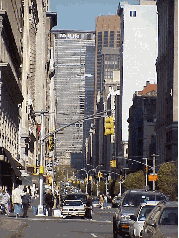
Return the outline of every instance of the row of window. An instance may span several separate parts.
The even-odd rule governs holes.
[[[103,47],[114,47],[115,35],[115,31],[109,31],[111,32],[105,31],[104,30],[103,37]],[[102,32],[98,32],[98,48],[102,48]],[[117,33],[116,38],[117,36],[116,46],[119,47],[120,45],[120,31],[117,31]]]

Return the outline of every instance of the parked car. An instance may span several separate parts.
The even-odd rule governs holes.
[[[115,208],[119,206],[119,204],[121,197],[115,196],[112,200],[112,208]]]
[[[124,192],[119,202],[119,206],[114,216],[113,217],[113,236],[117,238],[123,237],[127,235],[129,235],[129,228],[131,221],[130,216],[134,214],[138,208],[139,204],[148,201],[157,201],[166,200],[166,198],[163,194],[159,192],[147,191],[140,189],[136,190],[128,190]]]
[[[167,238],[173,237],[171,238],[177,238],[178,236],[178,202],[162,202],[164,203],[159,203],[151,212],[147,218],[144,224],[142,235],[143,238],[154,238],[158,237],[162,238],[166,237]]]
[[[131,238],[136,237],[142,237],[142,234],[144,223],[146,219],[149,214],[153,209],[159,202],[157,201],[149,201],[145,203],[143,203],[141,204],[135,214],[130,217],[132,221],[131,222],[129,228],[129,234]]]
[[[92,201],[92,205],[93,209],[95,207],[100,207],[99,197],[93,197]]]
[[[80,217],[85,218],[85,207],[82,201],[80,200],[65,200],[65,202],[63,204],[62,208],[62,212],[61,212],[64,217],[71,217],[75,216],[76,217]]]

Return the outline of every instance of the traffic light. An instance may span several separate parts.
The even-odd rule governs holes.
[[[48,181],[49,185],[52,185],[52,176],[49,176],[49,180]]]
[[[27,173],[32,174],[36,173],[35,172],[35,165],[29,165],[31,166],[27,166]]]
[[[116,167],[116,160],[111,160],[110,162],[110,166],[114,168]]]
[[[105,130],[104,135],[113,135],[114,133],[114,123],[113,116],[112,116],[105,118]]]
[[[103,177],[103,173],[99,172],[98,173],[98,177]]]
[[[145,169],[146,175],[148,172],[148,166],[146,166]]]
[[[54,135],[50,135],[49,140],[49,151],[53,151],[54,149]]]

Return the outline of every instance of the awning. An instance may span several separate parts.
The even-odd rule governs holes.
[[[6,156],[8,159],[15,173],[15,175],[20,177],[21,176],[21,172],[20,171],[17,167],[21,167],[22,166],[18,161],[13,158],[11,154],[7,149],[3,148],[4,151]]]

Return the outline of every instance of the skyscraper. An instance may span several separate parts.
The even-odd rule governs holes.
[[[124,21],[123,23],[124,25],[122,34],[123,50],[123,64],[121,65],[123,73],[122,77],[123,85],[123,95],[122,124],[122,136],[123,140],[128,140],[128,126],[127,122],[129,109],[132,104],[133,92],[141,90],[146,81],[150,81],[152,83],[156,83],[157,80],[156,67],[155,65],[158,51],[158,26],[157,28],[158,21],[156,1],[145,1],[141,0],[139,4],[135,5],[129,5],[127,1],[121,4],[118,9],[118,15],[122,17]]]
[[[95,32],[91,31],[84,31],[66,30],[54,30],[53,32],[55,35],[55,78],[56,108],[56,129],[61,128],[59,127],[68,126],[61,133],[57,133],[56,138],[56,156],[59,160],[59,164],[64,165],[71,165],[75,167],[82,167],[83,161],[82,146],[83,148],[83,122],[81,121],[84,117],[85,109],[85,78],[89,77],[93,77],[94,73],[93,71],[93,67],[91,68],[92,72],[90,74],[90,69],[85,67],[87,56],[87,52],[89,53],[89,46],[93,47],[95,44]],[[90,58],[90,54],[88,54]]]
[[[96,51],[95,74],[95,98],[100,91],[101,96],[105,93],[106,96],[109,91],[109,87],[113,84],[113,71],[121,69],[120,68],[120,51],[121,29],[121,21],[119,16],[117,15],[108,15],[104,16],[100,16],[96,17]],[[120,82],[120,77],[119,80]]]
[[[122,136],[121,133],[122,127],[121,122],[122,100],[122,86],[120,66],[120,53],[122,49],[121,34],[121,18],[117,15],[108,15],[104,16],[100,16],[96,17],[96,27],[95,25],[96,33],[96,45],[95,68],[95,91],[94,112],[98,111],[113,110],[112,116],[115,118],[115,135],[104,136],[104,118],[100,118],[95,120],[95,130],[96,128],[95,140],[96,150],[95,165],[104,164],[104,169],[109,170],[110,168],[110,161],[114,156],[115,158],[119,155]],[[112,101],[110,104],[108,99],[111,95],[112,93],[112,98],[116,98],[114,105]]]

